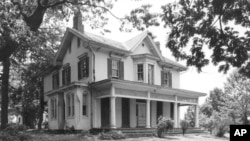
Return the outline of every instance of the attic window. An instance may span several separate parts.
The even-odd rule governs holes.
[[[143,42],[142,45],[143,48],[145,46]]]

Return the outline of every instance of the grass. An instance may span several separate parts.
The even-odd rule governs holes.
[[[149,137],[131,138],[123,139],[118,141],[164,141],[168,140],[173,141],[224,141],[229,139],[227,138],[219,138],[212,136],[208,134],[188,134],[184,136],[180,135],[176,135],[166,136],[165,138]],[[98,136],[86,137],[82,136],[79,134],[54,134],[38,133],[35,133],[31,134],[33,141],[100,141],[100,139],[98,139]]]

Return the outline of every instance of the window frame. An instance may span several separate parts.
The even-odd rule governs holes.
[[[144,82],[144,63],[138,63],[137,66],[137,73],[136,71],[137,75],[137,81],[142,82]],[[139,70],[139,65],[141,68],[140,73]],[[139,79],[140,75],[142,79],[141,80]]]
[[[170,77],[172,77],[172,72],[170,71],[162,71],[162,76],[163,74],[162,78],[163,80],[162,81],[162,85],[165,86],[172,88],[172,82],[173,84],[172,80],[173,81],[172,79],[174,79]]]
[[[57,99],[54,97],[53,96],[50,100],[51,107],[50,105],[51,109],[51,119],[53,120],[57,119]]]
[[[114,59],[111,59],[111,74],[112,78],[119,78],[119,74],[120,76],[119,72],[120,70],[119,61]],[[116,76],[113,75],[113,70],[114,72],[115,70]],[[116,68],[113,67],[116,66]],[[117,65],[114,65],[115,64]]]
[[[88,94],[84,93],[83,92],[82,99],[82,116],[83,116],[87,117],[88,115],[88,108],[87,110],[88,106]],[[84,111],[84,109],[85,109],[85,110]]]
[[[87,55],[83,55],[85,56],[79,57],[79,59],[78,64],[79,62],[78,67],[78,72],[79,70],[78,75],[78,80],[85,78],[88,78],[89,76],[89,56]]]
[[[155,68],[153,64],[148,64],[148,84],[149,84],[153,85],[154,83],[154,68]],[[152,70],[151,74],[152,73],[151,81],[153,82],[149,82],[150,79],[149,74],[150,76],[149,68],[152,67],[151,70],[152,68],[151,72]]]
[[[70,93],[66,95],[66,112],[67,118],[73,118],[75,115],[75,104],[74,106],[75,98],[74,93]]]
[[[68,85],[71,83],[71,69],[70,65],[65,65],[67,66],[63,67],[62,74],[62,84],[63,86]]]

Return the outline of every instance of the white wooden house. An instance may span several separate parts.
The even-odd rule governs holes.
[[[179,127],[179,107],[185,105],[194,105],[197,107],[199,97],[206,95],[203,93],[180,89],[180,72],[185,71],[186,67],[181,65],[162,56],[160,49],[146,31],[125,42],[119,42],[89,33],[84,31],[84,28],[81,22],[81,14],[78,12],[74,18],[74,27],[67,29],[58,52],[54,60],[53,67],[44,72],[44,86],[45,98],[48,102],[49,118],[49,129],[65,129],[72,126],[76,129],[81,130],[86,130],[94,128],[152,128],[156,127],[158,117],[161,115],[174,119],[174,127]],[[198,117],[198,107],[196,109],[196,120]],[[195,126],[199,126],[198,119]]]

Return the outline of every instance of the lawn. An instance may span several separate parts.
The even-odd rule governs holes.
[[[131,138],[124,139],[122,140],[117,140],[120,141],[164,141],[168,140],[175,141],[223,141],[230,140],[227,138],[219,138],[212,136],[208,134],[188,134],[184,136],[180,135],[176,135],[166,136],[165,138],[149,137]],[[68,134],[64,135],[52,134],[38,133],[40,134],[32,134],[33,140],[34,141],[100,141],[97,136],[91,137],[85,137],[75,134]]]

